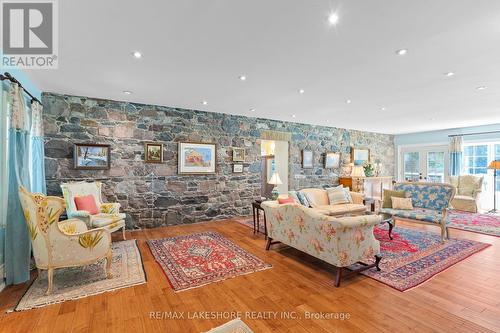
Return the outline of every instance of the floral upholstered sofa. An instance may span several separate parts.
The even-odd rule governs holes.
[[[355,273],[368,268],[378,267],[380,248],[379,241],[374,238],[373,227],[381,222],[381,218],[376,215],[365,215],[349,217],[334,217],[323,214],[312,208],[305,207],[296,203],[280,204],[276,201],[264,201],[261,205],[265,211],[268,227],[268,242],[265,250],[269,250],[270,245],[279,242],[283,243],[338,267],[335,285],[339,286],[343,268],[358,262],[372,261],[375,255],[375,263],[370,265],[364,265],[359,269],[349,272]]]
[[[393,191],[404,191],[406,196],[412,199],[413,210],[386,208],[381,208],[379,212],[391,215],[397,219],[420,223],[440,226],[441,230],[441,237],[443,241],[448,237],[448,230],[446,226],[447,212],[451,201],[455,194],[455,189],[452,185],[439,183],[411,182],[405,182],[401,183],[396,183],[393,187]]]

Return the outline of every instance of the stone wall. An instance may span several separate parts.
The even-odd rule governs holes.
[[[224,114],[72,96],[44,93],[42,97],[44,112],[46,178],[49,195],[61,195],[60,182],[83,180],[101,180],[104,184],[104,195],[109,201],[121,203],[123,211],[127,214],[127,226],[146,228],[251,214],[250,204],[253,198],[260,196],[260,139],[263,131],[271,130],[291,133],[289,182],[291,190],[336,183],[338,174],[348,174],[349,153],[351,145],[371,148],[372,160],[381,160],[384,175],[392,175],[395,161],[393,136],[321,126],[317,126]],[[217,171],[215,175],[182,176],[177,174],[177,145],[178,141],[217,142]],[[112,165],[110,170],[88,171],[73,169],[73,143],[88,142],[112,144]],[[164,164],[144,164],[144,143],[148,141],[164,142]],[[342,165],[341,170],[328,170],[323,168],[322,153],[328,151],[341,151]],[[245,147],[246,155],[244,173],[232,174],[232,147]],[[314,169],[301,169],[301,151],[304,147],[314,151]]]

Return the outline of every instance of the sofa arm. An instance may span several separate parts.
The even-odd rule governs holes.
[[[364,215],[360,216],[346,217],[332,218],[332,223],[341,228],[349,229],[350,228],[362,227],[364,226],[369,227],[377,225],[382,222],[382,216],[378,215]]]
[[[364,196],[364,194],[357,192],[353,192],[351,191],[350,193],[354,204],[363,204]]]
[[[118,214],[120,209],[121,205],[120,203],[104,203],[100,205],[100,213],[109,214]]]

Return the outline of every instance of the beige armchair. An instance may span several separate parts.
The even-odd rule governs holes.
[[[64,210],[64,202],[62,198],[47,196],[37,193],[31,193],[21,186],[19,190],[19,195],[29,233],[31,239],[36,266],[38,270],[48,270],[48,284],[47,295],[53,292],[53,274],[55,269],[59,268],[89,265],[101,259],[106,257],[106,273],[108,278],[112,277],[111,268],[112,259],[111,240],[111,233],[102,227],[88,231],[85,223],[77,219],[71,219],[59,222],[59,216]]]
[[[122,229],[123,239],[126,239],[125,232],[125,214],[119,212],[120,207],[120,203],[103,203],[101,193],[102,187],[102,183],[98,182],[75,182],[63,183],[61,186],[66,205],[67,214],[69,218],[76,218],[84,221],[88,228],[104,228],[112,232]],[[77,210],[77,208],[74,200],[76,196],[82,196],[84,195],[92,195],[94,198],[99,209],[99,213],[92,215],[87,211]]]
[[[480,195],[482,188],[483,180],[483,176],[465,175],[459,176],[450,176],[450,182],[456,189],[456,194],[451,202],[451,204],[454,209],[477,213],[480,209]]]

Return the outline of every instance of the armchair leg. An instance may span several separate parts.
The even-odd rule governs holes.
[[[122,229],[123,240],[126,240],[125,229],[125,225]]]
[[[339,287],[340,285],[342,274],[343,267],[337,267],[335,282],[335,287]]]
[[[113,276],[112,271],[111,273],[112,255],[112,251],[111,248],[108,252],[106,259],[106,272],[107,278],[112,278]]]
[[[375,255],[375,266],[377,270],[377,271],[381,271],[380,267],[379,266],[380,262],[382,258],[381,256],[377,255]]]
[[[271,245],[272,239],[273,238],[268,237],[266,245],[266,250],[269,250]]]
[[[48,287],[46,293],[46,295],[48,295],[52,294],[53,290],[53,275],[54,269],[49,267],[47,271],[48,281]]]

